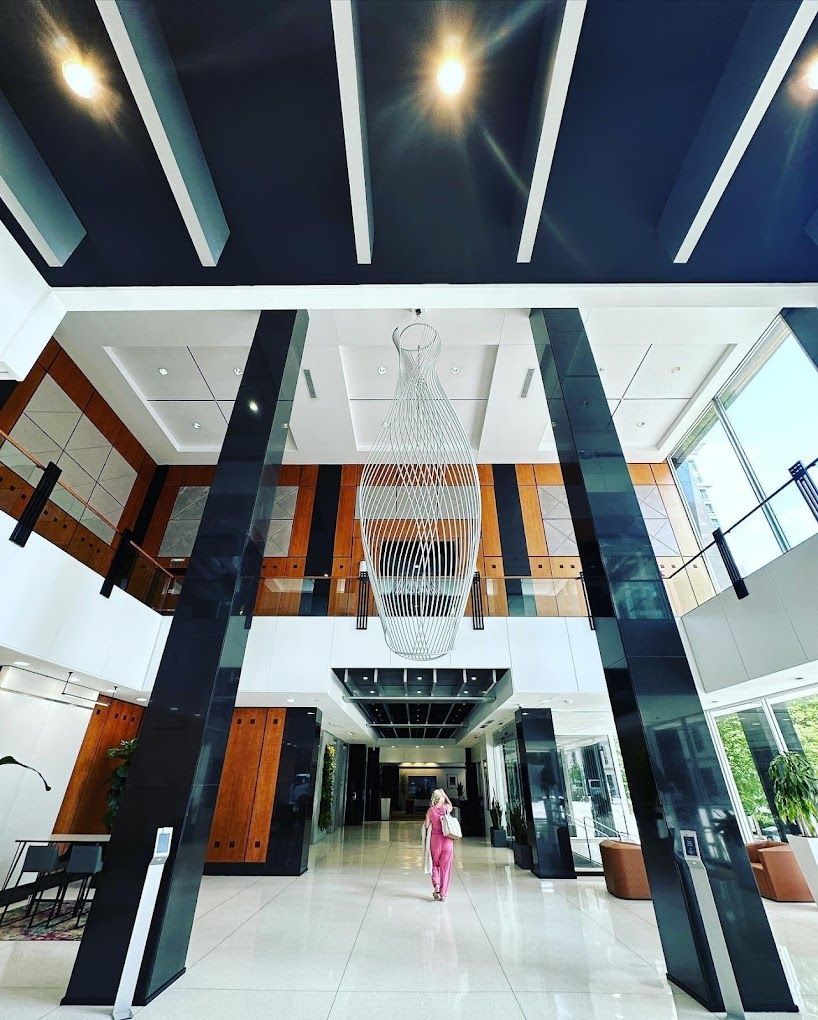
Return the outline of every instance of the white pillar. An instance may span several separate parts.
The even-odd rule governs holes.
[[[64,316],[65,310],[61,302],[2,223],[0,223],[0,380],[21,380],[27,375]]]

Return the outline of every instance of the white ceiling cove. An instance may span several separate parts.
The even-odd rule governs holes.
[[[159,463],[204,463],[216,461],[260,313],[245,311],[70,312],[57,331],[57,339]],[[767,308],[599,308],[582,312],[617,431],[630,461],[664,459],[717,387],[767,327],[775,311]],[[423,314],[439,331],[444,344],[437,371],[480,462],[544,462],[556,460],[552,429],[525,309],[436,309]],[[286,460],[292,463],[350,463],[365,460],[385,416],[396,384],[398,361],[391,332],[412,320],[412,309],[312,310],[302,365],[311,374],[316,397],[310,397],[302,370],[291,419]],[[521,393],[528,369],[535,369],[526,398]]]

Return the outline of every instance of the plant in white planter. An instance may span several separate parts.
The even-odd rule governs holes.
[[[818,905],[818,779],[810,762],[801,752],[787,752],[774,758],[769,767],[769,775],[772,782],[776,807],[779,815],[783,820],[797,826],[801,835],[790,834],[787,838],[814,900]]]

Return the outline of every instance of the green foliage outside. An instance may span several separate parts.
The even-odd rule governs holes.
[[[739,718],[735,714],[717,718],[717,726],[745,813],[755,818],[760,828],[774,824],[773,817]]]
[[[810,762],[803,753],[792,751],[777,756],[770,764],[769,773],[773,782],[776,807],[782,819],[797,826],[801,834],[808,837],[818,837],[818,778]]]
[[[105,824],[109,832],[111,831],[118,812],[131,763],[132,757],[136,749],[137,738],[129,740],[121,740],[119,744],[106,750],[106,757],[113,760],[121,759],[121,764],[117,766],[111,774],[109,789],[106,800],[106,809],[104,817]]]
[[[333,820],[333,803],[336,766],[336,750],[335,745],[330,743],[326,745],[323,758],[321,791],[318,822],[319,828],[325,832],[331,827]]]
[[[814,770],[818,771],[818,697],[813,696],[799,699],[788,702],[786,706],[803,749],[804,754],[811,764]]]

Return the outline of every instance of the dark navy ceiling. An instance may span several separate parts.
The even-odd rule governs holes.
[[[656,234],[657,223],[751,5],[745,0],[589,0],[533,260],[517,265],[523,160],[541,49],[553,45],[562,10],[556,0],[441,2],[434,0],[360,0],[359,12],[373,198],[374,240],[372,265],[356,264],[330,5],[326,0],[154,0],[231,233],[216,268],[201,267],[93,0],[4,0],[0,6],[0,86],[88,232],[63,268],[48,269],[4,205],[0,217],[52,285],[131,285],[434,282],[798,281],[818,279],[818,248],[803,230],[818,205],[818,92],[806,103],[792,84],[818,46],[818,28],[814,24],[687,265],[675,265]],[[428,62],[447,32],[461,35],[479,69],[460,122],[440,115],[440,104],[430,93]],[[78,99],[63,86],[53,54],[53,33],[68,35],[104,69],[105,108]]]

